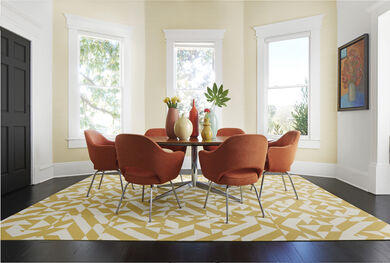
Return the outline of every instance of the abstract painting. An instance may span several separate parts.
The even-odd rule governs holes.
[[[369,109],[369,95],[368,91],[369,86],[368,63],[368,34],[365,34],[342,46],[338,50],[339,63],[338,98],[338,111],[355,110]]]

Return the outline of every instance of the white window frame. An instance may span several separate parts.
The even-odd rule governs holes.
[[[68,139],[68,148],[86,148],[86,143],[83,134],[80,134],[80,101],[79,78],[79,71],[78,73],[80,52],[79,49],[79,35],[100,37],[112,39],[120,41],[121,51],[121,131],[130,130],[130,120],[131,112],[130,103],[124,103],[130,101],[131,92],[130,81],[130,74],[123,74],[130,71],[131,59],[130,44],[132,32],[132,27],[83,17],[65,13],[68,30]]]
[[[272,24],[254,27],[257,39],[257,133],[263,134],[270,138],[276,139],[281,136],[268,135],[268,97],[268,43],[274,41],[298,38],[298,37],[309,36],[310,47],[309,56],[309,74],[308,93],[309,97],[308,136],[301,136],[299,143],[299,148],[311,148],[316,149],[320,148],[320,61],[321,27],[323,15],[315,16]]]
[[[176,60],[174,52],[175,44],[178,43],[213,43],[215,50],[215,81],[218,86],[222,84],[223,76],[223,68],[222,64],[223,58],[223,42],[224,34],[226,30],[222,29],[192,29],[188,30],[178,29],[164,29],[166,44],[166,52],[167,56],[166,63],[166,71],[167,75],[166,79],[167,91],[167,96],[171,97],[176,95],[176,80],[175,76],[176,68]],[[222,120],[222,111],[220,107],[216,107],[216,113],[218,118],[219,126],[221,126]]]

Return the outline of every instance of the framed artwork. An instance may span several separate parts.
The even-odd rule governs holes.
[[[369,109],[369,84],[368,53],[369,49],[368,34],[365,34],[338,48],[338,111],[359,110]]]

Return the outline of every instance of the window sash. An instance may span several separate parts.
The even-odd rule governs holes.
[[[308,88],[309,86],[310,85],[299,84],[297,85],[281,86],[269,86],[268,89],[282,89],[297,88]]]
[[[123,39],[118,37],[97,33],[78,30],[77,33],[77,73],[78,93],[79,97],[78,98],[79,102],[78,104],[80,108],[81,104],[81,95],[80,91],[82,86],[90,88],[99,88],[120,89],[120,98],[119,102],[120,106],[119,112],[120,116],[120,133],[123,129],[123,80],[124,76],[123,75],[123,64],[124,60],[123,53],[124,55]],[[119,42],[119,76],[120,74],[118,86],[109,86],[91,85],[81,84],[80,59],[80,47],[81,37],[92,38],[103,40],[113,40]],[[81,129],[80,119],[81,115],[80,111],[78,111],[77,121],[78,131],[78,136],[83,138],[83,133]],[[103,134],[108,137],[112,139],[115,135],[113,134]]]
[[[306,140],[310,139],[311,133],[311,104],[310,93],[311,95],[310,86],[310,76],[311,76],[310,72],[311,68],[310,64],[311,58],[311,51],[310,47],[311,41],[310,32],[301,32],[299,33],[289,34],[266,38],[265,40],[266,52],[266,85],[265,89],[267,90],[266,95],[266,107],[265,105],[267,119],[266,124],[269,120],[268,115],[268,105],[269,107],[268,98],[268,90],[298,88],[308,88],[308,112],[307,135],[301,135],[301,139]],[[308,58],[309,62],[308,73],[308,84],[285,85],[277,86],[278,85],[270,86],[269,83],[269,44],[273,42],[288,40],[291,40],[299,38],[303,38],[304,36],[309,38],[309,47],[308,54],[309,52]],[[268,132],[268,124],[265,130],[266,136],[274,140],[278,139],[283,135],[278,135],[272,134]]]
[[[174,72],[173,83],[173,87],[175,91],[179,91],[177,90],[184,91],[202,91],[206,92],[205,88],[207,87],[195,89],[197,88],[187,89],[180,89],[177,85],[177,72],[178,74],[177,67],[177,47],[194,48],[213,48],[214,50],[214,55],[212,67],[213,67],[215,78],[214,82],[216,82],[217,77],[216,66],[216,50],[215,45],[214,43],[206,42],[193,42],[195,43],[188,42],[184,43],[176,42],[174,44],[174,67],[173,74]],[[206,45],[201,45],[204,44]]]

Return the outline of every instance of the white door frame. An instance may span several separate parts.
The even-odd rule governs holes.
[[[42,153],[39,148],[40,135],[40,131],[49,129],[52,132],[52,123],[51,116],[52,108],[48,109],[50,119],[47,125],[42,125],[42,123],[38,123],[37,119],[46,118],[43,116],[39,116],[39,105],[52,105],[50,100],[49,104],[45,98],[42,99],[38,88],[41,84],[42,69],[39,65],[41,61],[40,51],[42,44],[40,26],[37,22],[12,7],[9,3],[3,2],[1,5],[1,16],[0,25],[8,30],[25,38],[31,41],[30,51],[30,69],[31,73],[30,98],[30,125],[31,147],[31,184],[37,184],[53,177],[52,150],[48,153]],[[50,163],[41,164],[39,154],[51,154]],[[48,148],[52,149],[52,144],[52,140],[44,140]],[[49,72],[50,78],[51,80],[51,72]]]

